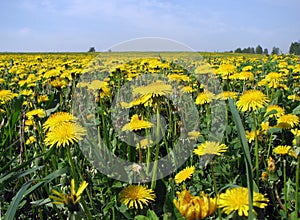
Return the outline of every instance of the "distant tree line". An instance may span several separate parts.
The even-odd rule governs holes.
[[[238,48],[233,52],[236,53],[240,53],[257,54],[264,54],[268,55],[269,53],[268,49],[266,48],[263,49],[261,45],[258,45],[256,48],[252,47],[245,48],[241,49],[242,48]],[[277,47],[273,47],[272,52],[270,53],[274,54],[278,54],[280,53],[280,49]]]
[[[268,55],[268,53],[269,53],[267,48],[263,49],[261,45],[258,45],[256,48],[252,47],[242,48],[244,49],[238,48],[235,50],[234,50],[234,53],[240,53],[257,54],[264,54]],[[296,42],[292,42],[289,49],[289,53],[292,54],[296,55],[300,55],[300,41]],[[280,49],[280,48],[274,46],[272,49],[271,54],[275,54],[277,55],[283,52]],[[233,52],[233,51],[229,51],[232,52]]]

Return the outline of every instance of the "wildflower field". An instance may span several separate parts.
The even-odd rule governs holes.
[[[300,125],[300,58],[292,55],[254,55],[218,53],[106,53],[0,53],[0,219],[133,219],[137,220],[174,219],[299,219]]]

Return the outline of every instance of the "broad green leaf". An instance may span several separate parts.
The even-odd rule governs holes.
[[[138,215],[134,217],[134,220],[151,220],[147,217],[142,215]]]
[[[300,105],[298,106],[294,109],[293,110],[292,114],[300,115]]]
[[[151,220],[159,220],[158,216],[156,214],[153,210],[148,209],[147,214],[148,219]]]

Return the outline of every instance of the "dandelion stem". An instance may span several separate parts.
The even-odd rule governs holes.
[[[89,208],[84,200],[82,200],[82,205],[86,216],[88,220],[92,220],[93,218],[91,213],[89,209]]]
[[[69,162],[71,170],[71,174],[73,177],[75,181],[75,185],[77,185],[78,179],[77,181],[77,176],[75,170],[75,165],[71,154],[70,147],[66,147],[67,153],[67,155]]]
[[[25,119],[25,114],[23,111],[21,114],[21,123],[22,123],[20,127],[20,140],[19,138],[20,142],[20,164],[24,163],[23,162],[23,156],[24,156],[23,154],[24,152],[26,156],[26,151],[24,141],[24,135]],[[27,160],[27,155],[25,159]]]
[[[214,186],[215,195],[217,198],[218,194],[218,191],[216,182],[216,178],[214,172],[214,161],[212,161],[211,166],[212,177]],[[219,208],[218,209],[218,219],[222,219],[221,214],[221,212]]]
[[[150,168],[151,154],[151,149],[150,148],[152,147],[148,147],[147,150],[147,160],[146,164],[147,162],[146,173],[148,176]]]
[[[267,158],[269,158],[271,147],[272,143],[272,139],[273,133],[270,134],[270,135],[268,147]]]
[[[141,147],[139,147],[139,148],[139,158],[140,166],[142,166],[143,159],[142,156],[143,158],[142,151]]]
[[[159,107],[157,105],[156,118],[157,122],[156,129],[156,143],[157,141],[155,148],[155,157],[153,169],[152,174],[151,189],[154,190],[155,188],[156,179],[158,163],[159,149],[160,127]]]
[[[298,219],[299,207],[299,195],[298,197],[299,189],[299,180],[300,164],[300,157],[298,154],[298,161],[296,171],[296,187],[295,192],[296,190],[295,207],[295,219]]]
[[[288,210],[287,209],[287,194],[286,179],[286,161],[284,158],[283,162],[283,166],[284,178],[284,209],[286,217],[287,217]]]
[[[253,121],[254,128],[255,142],[255,150],[254,148],[255,152],[254,151],[255,155],[255,163],[256,177],[257,187],[259,184],[259,161],[258,148],[258,144],[257,129],[256,118],[254,110],[252,113]]]

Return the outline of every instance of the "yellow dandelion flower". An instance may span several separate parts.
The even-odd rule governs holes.
[[[137,142],[136,148],[138,148],[145,149],[153,144],[153,141],[151,139],[145,138],[146,139],[142,139],[138,144]]]
[[[281,155],[284,155],[289,154],[290,150],[291,150],[291,146],[285,145],[281,145],[277,146],[277,147],[273,149],[273,153]]]
[[[237,98],[237,92],[223,91],[225,92],[219,93],[221,94],[216,95],[216,99],[221,100],[228,100],[230,98],[234,99]]]
[[[268,162],[267,160],[268,166],[268,168],[267,168],[269,172],[274,172],[276,168],[275,161],[272,157],[269,157]]]
[[[268,121],[266,122],[262,122],[261,124],[262,132],[266,133],[268,130],[270,126],[269,127],[269,122]]]
[[[152,98],[152,94],[147,94],[145,95],[144,95],[135,99],[131,102],[130,101],[129,107],[135,106],[148,103],[151,99]]]
[[[13,99],[13,98],[17,96],[17,94],[12,92],[11,90],[0,90],[0,104],[4,104],[9,101]]]
[[[72,203],[75,204],[81,199],[81,195],[85,189],[88,185],[89,184],[85,181],[82,182],[79,187],[77,191],[75,189],[75,182],[73,178],[71,181],[70,190],[71,195],[70,193],[70,195]]]
[[[296,136],[293,140],[292,142],[294,146],[299,146],[300,144],[300,137],[298,137]]]
[[[131,108],[131,106],[132,108],[131,103],[125,102],[120,102],[120,106],[123,108]]]
[[[156,196],[152,189],[148,189],[146,186],[138,185],[129,185],[120,192],[119,197],[119,201],[127,206],[128,206],[128,208],[134,207],[135,209],[139,209],[139,208],[143,209],[143,205],[148,206],[148,204],[150,201],[154,201]]]
[[[51,86],[55,87],[56,88],[63,88],[67,86],[67,84],[66,80],[58,77],[57,78],[53,80],[50,82]]]
[[[63,204],[67,205],[69,204],[68,195],[64,193],[58,192],[58,191],[53,189],[52,191],[52,195],[49,196],[49,198],[53,200],[52,203],[56,205],[63,205]]]
[[[199,74],[212,74],[214,73],[213,70],[208,63],[204,62],[200,62],[195,64],[196,68],[195,68],[194,72],[196,75]]]
[[[46,116],[46,114],[44,110],[42,109],[35,109],[33,110],[32,110],[26,113],[26,117],[27,115],[28,119],[32,119],[35,115],[36,116],[40,118],[42,118]]]
[[[38,98],[38,103],[47,102],[49,99],[50,98],[46,95],[40,95]]]
[[[251,71],[253,68],[254,67],[249,65],[244,67],[243,66],[242,71]]]
[[[299,124],[299,117],[293,114],[285,114],[287,115],[282,115],[282,116],[278,118],[276,127],[280,128],[287,129],[293,128]]]
[[[194,153],[199,156],[207,155],[215,155],[219,156],[222,154],[220,153],[226,152],[228,148],[225,144],[221,144],[217,142],[210,141],[206,141],[200,145],[195,149],[194,148]]]
[[[36,142],[36,140],[34,136],[30,136],[26,141],[25,144],[28,145],[32,144],[32,143]]]
[[[253,129],[252,131],[248,132],[250,131],[246,131],[246,138],[247,138],[249,143],[250,143],[255,140],[255,132]],[[260,133],[259,129],[258,131],[257,129],[256,134],[259,135]]]
[[[224,213],[228,215],[231,213],[235,211],[237,211],[239,216],[248,216],[249,211],[248,194],[248,188],[240,187],[235,188],[227,189],[225,193],[221,193],[218,199],[217,204],[218,202],[218,207],[222,209]],[[253,206],[259,208],[264,208],[267,206],[267,202],[269,202],[269,199],[264,196],[263,194],[255,192],[253,192]]]
[[[83,139],[83,137],[86,133],[86,129],[85,129],[78,124],[76,123],[69,122],[65,122],[57,126],[53,130],[49,130],[46,134],[45,143],[46,145],[51,147],[55,145],[57,147],[64,146],[62,147],[68,146],[68,145]]]
[[[216,69],[216,73],[222,75],[223,78],[225,78],[237,71],[237,67],[235,65],[231,64],[221,64],[217,70]]]
[[[77,120],[77,118],[71,114],[67,112],[57,112],[55,113],[50,115],[49,117],[43,125],[43,128],[45,131],[49,129],[50,131],[54,129],[58,126],[62,124],[62,123],[69,122],[76,122]]]
[[[262,181],[266,181],[268,178],[268,173],[264,171],[264,173],[263,171],[261,175]]]
[[[200,135],[201,137],[201,133],[198,131],[192,130],[194,131],[188,132],[188,137],[193,140],[196,140]]]
[[[291,95],[290,94],[287,98],[290,100],[296,101],[300,101],[300,96],[298,96],[295,94]]]
[[[281,73],[273,72],[269,72],[271,73],[267,74],[264,80],[267,82],[269,87],[272,88],[277,88],[281,87],[282,82],[286,80],[283,74]]]
[[[54,68],[52,69],[51,69],[44,73],[43,76],[45,78],[49,78],[59,76],[63,73],[62,72],[60,69],[56,69]]]
[[[88,89],[91,90],[98,90],[102,89],[107,90],[108,88],[108,83],[104,81],[97,80],[93,80],[88,86]]]
[[[243,71],[239,73],[236,73],[230,76],[229,78],[231,79],[246,80],[252,81],[254,80],[254,76],[252,72],[244,71]]]
[[[193,166],[189,167],[187,167],[179,172],[179,173],[176,174],[174,180],[176,181],[174,182],[178,184],[184,181],[192,176],[195,170],[195,167]]]
[[[298,129],[291,129],[292,134],[293,132],[294,137],[293,142],[292,142],[294,146],[300,145],[300,130]]]
[[[32,108],[33,106],[32,102],[24,101],[23,101],[22,105],[25,106],[29,107],[27,108]]]
[[[145,86],[140,86],[133,89],[133,95],[135,96],[142,95],[140,96],[152,94],[152,97],[156,97],[165,95],[172,94],[172,86],[164,83],[163,81],[157,80],[156,82],[149,84]]]
[[[184,93],[191,93],[197,90],[195,89],[190,86],[185,86],[181,88],[181,91]]]
[[[201,105],[208,103],[210,103],[213,99],[215,96],[212,92],[206,91],[199,93],[196,99],[195,103]]]
[[[266,95],[264,95],[261,91],[257,90],[249,90],[245,92],[241,95],[240,99],[236,102],[238,109],[239,109],[243,112],[248,111],[254,111],[254,110],[263,108],[269,101],[269,100]]]
[[[174,199],[173,202],[175,206],[181,214],[183,216],[188,220],[197,220],[204,219],[211,215],[216,211],[217,207],[217,199],[215,198],[210,198],[209,195],[208,195],[203,192],[201,192],[201,196],[194,196],[189,192],[191,191],[187,190],[185,186],[183,186],[183,190],[180,192],[176,192],[177,196],[177,199]]]
[[[292,134],[295,136],[300,137],[300,129],[291,129]]]
[[[281,88],[285,90],[289,90],[289,87],[285,84],[278,84],[278,88]]]
[[[279,117],[285,114],[285,112],[283,108],[277,105],[269,105],[267,108],[265,115],[266,117],[267,115],[271,118],[275,117]],[[274,113],[270,114],[270,112],[271,112],[274,111]]]
[[[154,125],[150,122],[146,121],[142,119],[140,120],[137,114],[133,115],[129,123],[125,124],[122,128],[122,131],[129,131],[127,130],[132,131],[139,130],[149,128],[150,128]]]
[[[32,117],[31,119],[25,120],[25,124],[26,126],[30,126],[34,125],[34,121]]]
[[[179,82],[182,81],[186,82],[190,80],[189,76],[181,74],[169,74],[168,76],[169,80],[174,81],[174,80]]]
[[[292,149],[291,149],[288,154],[288,155],[292,157],[297,158],[298,156],[296,152],[297,151],[295,151]]]
[[[70,189],[70,194],[67,195],[67,194],[59,192],[58,191],[53,189],[52,192],[55,195],[50,195],[49,198],[53,200],[52,202],[53,204],[62,205],[70,205],[68,204],[74,205],[79,202],[80,198],[81,200],[81,195],[85,189],[88,185],[89,184],[85,181],[82,182],[79,187],[77,191],[75,189],[75,183],[74,179],[71,180]]]

